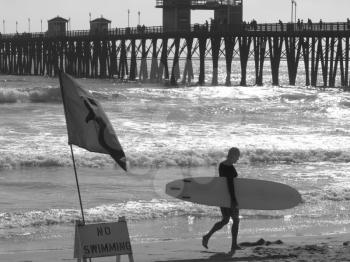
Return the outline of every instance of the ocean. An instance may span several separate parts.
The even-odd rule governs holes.
[[[234,87],[210,86],[210,65],[207,66],[207,86],[181,86],[171,89],[160,85],[132,83],[121,84],[114,80],[90,79],[76,79],[100,101],[111,122],[124,149],[129,165],[128,174],[119,168],[109,155],[98,154],[73,146],[86,222],[95,223],[117,221],[119,216],[126,216],[132,243],[144,243],[163,240],[197,238],[200,247],[200,239],[220,217],[219,209],[180,201],[167,196],[164,191],[166,183],[176,179],[194,176],[218,176],[217,164],[224,159],[229,148],[236,145],[241,151],[242,155],[236,166],[240,177],[261,179],[285,183],[297,189],[302,195],[303,203],[292,209],[277,211],[241,210],[240,240],[264,237],[273,240],[291,236],[316,236],[350,232],[350,94],[338,89],[327,89],[304,87],[302,72],[298,77],[298,86],[287,85],[287,69],[282,64],[281,86],[275,87],[270,84],[269,77],[265,77],[264,86],[254,86],[252,77],[247,87],[239,86],[239,72],[232,75]],[[75,220],[81,219],[80,209],[74,175],[58,79],[45,77],[0,75],[0,255],[25,249],[28,242],[36,242],[38,249],[73,249]],[[230,228],[226,227],[214,236],[230,238]],[[219,81],[223,83],[225,77],[222,65]],[[66,239],[64,248],[56,246],[61,239]],[[253,63],[249,75],[253,76]]]

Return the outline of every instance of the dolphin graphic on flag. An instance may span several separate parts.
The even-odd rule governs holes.
[[[126,171],[127,171],[125,154],[122,148],[111,124],[100,104],[95,98],[81,87],[72,77],[65,73],[60,71],[59,75],[62,97],[65,113],[68,136],[68,144],[73,145],[71,144],[87,149],[88,151],[106,154],[110,154],[113,159]]]

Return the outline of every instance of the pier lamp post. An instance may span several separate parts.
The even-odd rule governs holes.
[[[140,11],[138,11],[138,25],[142,24],[140,22]]]
[[[130,27],[130,18],[129,20],[130,16],[130,9],[128,9],[128,27]]]
[[[91,12],[89,12],[89,20],[91,23]]]
[[[5,28],[5,19],[3,19],[3,33],[5,34],[6,33]]]
[[[291,7],[292,5],[291,12],[291,23],[293,23],[293,16],[294,18],[294,22],[296,22],[296,8],[297,4],[295,0],[291,0]],[[294,17],[293,15],[294,12]]]
[[[228,0],[227,3],[227,24],[231,24],[230,17],[231,19],[230,15],[231,11],[231,4],[232,4],[231,0]]]
[[[41,24],[41,34],[42,32],[42,19],[40,20]]]
[[[28,18],[28,31],[30,34],[30,18]]]
[[[18,33],[18,21],[16,21],[16,33]]]

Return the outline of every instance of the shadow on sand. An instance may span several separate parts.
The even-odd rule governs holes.
[[[169,260],[165,261],[155,261],[158,262],[188,262],[211,261],[219,262],[223,261],[255,261],[278,260],[284,260],[296,257],[292,255],[272,255],[258,256],[252,255],[240,257],[230,254],[222,252],[200,251],[200,253],[207,254],[210,256],[208,258],[192,259]],[[274,242],[268,241],[263,240],[265,239],[260,239],[255,242],[243,242],[239,244],[242,247],[254,247],[261,246],[280,245],[284,243],[281,240],[273,241]]]
[[[190,262],[211,261],[218,262],[231,261],[254,261],[281,260],[285,260],[289,259],[294,258],[294,256],[286,255],[276,255],[258,256],[250,255],[252,256],[235,257],[222,252],[213,252],[203,251],[201,253],[210,253],[213,254],[208,257],[209,258],[191,259],[172,260],[162,261],[155,261],[158,262]]]

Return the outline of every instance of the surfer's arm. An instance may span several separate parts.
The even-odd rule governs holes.
[[[227,182],[229,191],[231,198],[231,207],[237,207],[238,204],[236,199],[234,187],[234,183],[233,178],[232,176],[228,176],[227,178]]]

